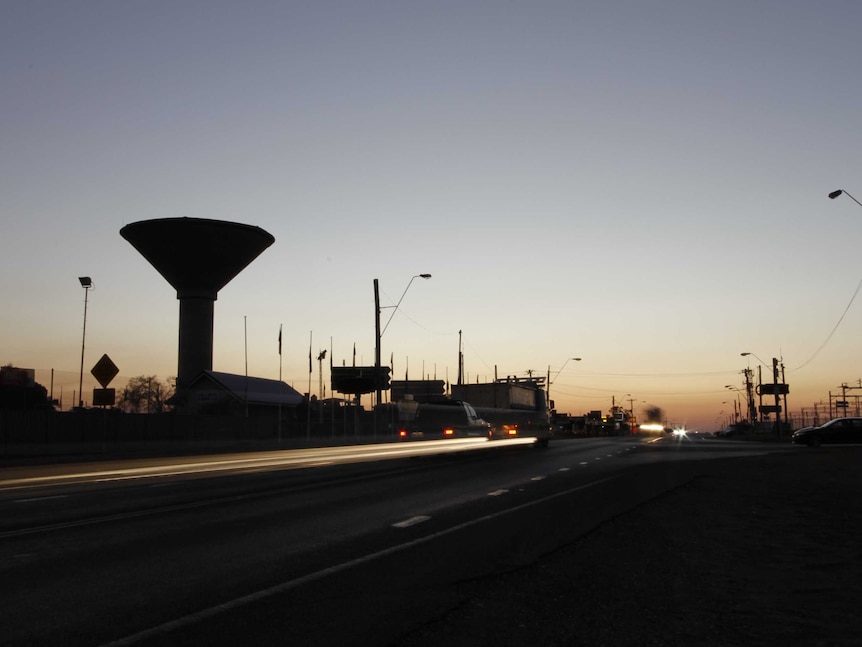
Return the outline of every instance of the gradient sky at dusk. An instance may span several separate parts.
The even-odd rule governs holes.
[[[374,363],[373,278],[379,278],[382,306],[396,303],[413,275],[430,272],[432,280],[415,279],[382,339],[384,363],[394,356],[395,376],[456,378],[460,329],[468,381],[533,372],[554,377],[551,393],[560,411],[608,410],[613,399],[660,406],[677,422],[713,430],[734,410],[728,384],[742,386],[742,369],[779,356],[785,362],[791,412],[813,405],[862,377],[862,299],[851,303],[862,277],[862,208],[846,196],[826,198],[837,187],[862,198],[862,92],[860,88],[862,5],[856,2],[738,1],[455,2],[253,1],[116,2],[9,0],[0,9],[0,187],[2,294],[0,362],[38,370],[37,380],[72,399],[80,364],[84,293],[76,277],[90,275],[85,372],[106,352],[121,369],[114,387],[133,375],[176,375],[178,303],[169,284],[118,234],[124,224],[155,218],[212,218],[261,226],[277,241],[220,292],[215,307],[214,370],[244,373],[260,376],[278,378],[277,334],[283,324],[283,377],[302,393],[308,390],[308,350],[333,349],[334,362]],[[316,361],[311,392],[319,390]]]

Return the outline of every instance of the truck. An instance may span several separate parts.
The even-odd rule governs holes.
[[[417,402],[409,398],[397,402],[398,422],[397,434],[399,439],[437,439],[461,437],[485,437],[491,440],[507,438],[528,437],[535,438],[537,447],[547,447],[551,436],[551,427],[546,410],[525,410],[490,407],[476,407],[462,400],[440,400],[432,402]]]
[[[535,437],[537,447],[543,448],[548,446],[552,434],[552,430],[547,409],[537,409],[533,410],[504,408],[475,407],[476,413],[490,424],[489,438],[494,439],[524,437]]]
[[[544,388],[544,378],[530,375],[525,377],[511,376],[484,383],[452,385],[453,396],[462,398],[472,403],[478,414],[492,426],[489,438],[535,437],[537,447],[547,447],[552,435],[552,428],[547,399],[547,392]]]
[[[399,439],[441,439],[459,437],[490,437],[491,425],[480,417],[476,411],[469,403],[458,400],[441,400],[433,402],[417,402],[408,396],[397,403],[398,422],[397,433]]]

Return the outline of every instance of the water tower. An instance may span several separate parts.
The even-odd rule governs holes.
[[[259,227],[231,222],[193,218],[169,218],[140,221],[124,226],[119,234],[133,245],[177,291],[177,298],[180,302],[177,383],[177,392],[181,393],[203,370],[212,370],[214,304],[218,292],[275,240],[273,236]]]

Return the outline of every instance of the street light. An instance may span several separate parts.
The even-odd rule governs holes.
[[[634,411],[633,406],[634,402],[638,401],[637,399],[633,399],[631,395],[632,394],[626,394],[626,398],[629,402],[630,406],[629,410],[630,414],[630,419],[635,417],[634,416]],[[631,424],[631,419],[630,422]]]
[[[407,292],[410,286],[415,278],[430,279],[433,275],[426,273],[422,273],[424,274],[415,275],[411,278],[407,285],[407,286],[398,301],[394,307],[388,306],[386,307],[392,307],[393,309],[392,313],[389,318],[381,333],[381,338],[383,334],[384,334],[396,311]]]
[[[768,367],[769,365],[761,359],[755,354],[750,352],[743,352],[739,354],[744,357],[747,356],[754,356],[763,366],[767,366]]]
[[[85,292],[84,314],[83,321],[83,325],[82,346],[78,396],[79,394],[79,408],[83,408],[82,386],[83,376],[86,330],[88,295],[89,289],[93,288],[93,283],[91,278],[87,276],[83,277],[79,277],[79,281]]]
[[[550,410],[551,406],[550,391],[550,387],[560,374],[568,363],[570,361],[581,361],[582,358],[578,357],[571,357],[567,358],[561,367],[554,375],[553,379],[551,378],[550,371],[550,364],[548,370],[548,384],[546,392],[546,407]]]
[[[847,191],[839,189],[828,194],[829,199],[834,199],[844,194],[848,196],[858,204],[862,207],[862,203],[861,203]]]
[[[379,284],[378,279],[374,278],[375,316],[375,333],[376,338],[375,353],[375,374],[379,380],[381,364],[381,339],[383,334],[387,328],[414,279],[417,278],[430,279],[432,274],[425,273],[412,276],[398,301],[393,308],[393,311],[382,332],[380,326],[380,314],[381,308],[379,300]],[[379,381],[376,388],[376,405],[380,404],[382,390]],[[375,425],[375,434],[376,432],[376,423]]]

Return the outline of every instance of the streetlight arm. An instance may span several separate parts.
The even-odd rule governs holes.
[[[553,379],[549,379],[549,385],[552,384],[563,370],[569,361],[581,361],[581,357],[576,357],[574,358],[567,358],[564,363],[561,367],[554,375]]]
[[[845,190],[839,189],[828,194],[829,199],[834,199],[838,197],[843,194],[847,195],[849,197],[860,206],[862,205],[857,199]]]
[[[420,277],[424,279],[432,278],[430,274],[419,274],[421,275],[416,275],[411,278],[401,296],[398,301],[394,307],[392,312],[383,329],[380,334],[381,338],[383,334],[384,334],[408,290],[414,279]]]
[[[759,363],[765,367],[769,367],[772,365],[765,362],[755,354],[751,352],[743,352],[739,354],[742,356],[747,356],[751,355],[757,359]]]

